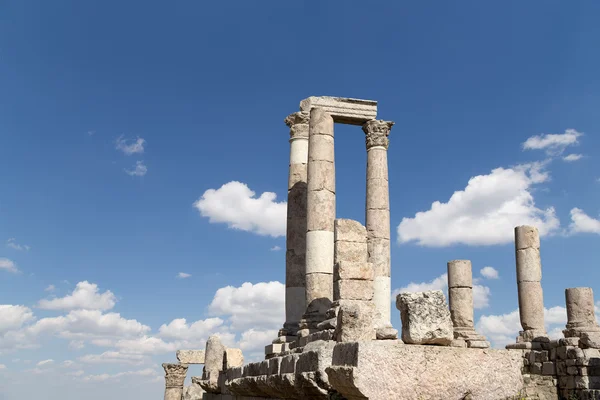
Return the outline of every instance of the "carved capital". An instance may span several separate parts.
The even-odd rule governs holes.
[[[287,126],[290,127],[290,136],[292,139],[302,137],[308,138],[308,126],[310,118],[309,113],[305,112],[295,112],[286,117],[284,121]]]
[[[162,366],[165,371],[165,387],[183,387],[187,372],[188,368],[188,365],[182,364],[177,364],[163,363]]]
[[[395,125],[393,121],[374,120],[370,120],[365,123],[362,128],[366,135],[366,146],[367,150],[371,149],[372,147],[379,146],[383,147],[387,150],[389,143],[388,137],[392,126]]]

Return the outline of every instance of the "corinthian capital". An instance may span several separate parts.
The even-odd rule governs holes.
[[[295,112],[286,117],[284,121],[287,126],[290,127],[290,136],[292,139],[297,138],[304,137],[308,138],[308,126],[310,118],[309,113],[303,112]]]
[[[372,147],[379,146],[383,147],[387,150],[389,142],[388,138],[391,128],[394,124],[394,121],[374,120],[370,120],[365,123],[362,128],[366,135],[366,146],[367,150],[371,149]]]
[[[177,364],[163,363],[162,365],[165,371],[165,379],[166,387],[183,387],[187,372],[188,366],[184,364]]]

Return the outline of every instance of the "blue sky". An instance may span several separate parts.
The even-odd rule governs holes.
[[[288,130],[283,121],[309,95],[328,95],[378,100],[378,118],[395,121],[389,147],[393,288],[441,288],[448,259],[471,258],[478,285],[477,325],[498,347],[514,338],[518,325],[512,226],[535,222],[542,231],[543,284],[550,331],[564,324],[564,287],[588,286],[599,279],[596,251],[599,238],[600,159],[599,154],[600,57],[597,51],[599,4],[551,1],[459,2],[231,2],[145,2],[11,1],[0,2],[0,302],[0,400],[44,395],[48,399],[104,398],[108,396],[159,397],[163,386],[160,362],[173,360],[175,347],[202,347],[207,336],[218,331],[231,346],[241,346],[248,358],[256,357],[283,321],[284,252],[283,230],[289,149]],[[336,126],[337,216],[364,221],[365,161],[364,135],[358,127]],[[486,265],[498,272],[498,279],[479,275]],[[433,202],[450,204],[430,213]],[[234,206],[220,210],[213,206],[225,201]],[[393,311],[394,325],[400,327],[398,312]]]

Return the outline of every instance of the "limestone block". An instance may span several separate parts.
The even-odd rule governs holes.
[[[334,264],[344,261],[358,263],[366,263],[368,260],[368,248],[367,243],[354,242],[338,241],[340,240],[334,242]]]
[[[349,303],[342,303],[338,312],[337,323],[335,333],[335,340],[338,342],[344,342],[370,340],[376,339],[376,334],[374,326],[375,305],[371,302],[353,302]]]
[[[342,299],[347,300],[372,300],[374,292],[373,282],[365,280],[338,280],[333,283],[333,296],[334,300],[338,300]]]
[[[320,134],[315,134],[310,137],[309,144],[310,151],[308,159],[310,163],[317,161],[324,161],[332,163],[334,162],[334,141],[333,136]]]
[[[448,289],[451,317],[453,322],[453,326],[456,328],[464,327],[465,328],[473,328],[474,324],[473,307],[473,296],[471,288],[463,287],[451,287]]]
[[[223,364],[225,352],[225,348],[221,342],[220,338],[216,335],[213,335],[208,338],[206,345],[205,358],[205,365],[203,375],[203,379],[209,379],[209,376],[215,374],[218,376],[219,371],[223,370]]]
[[[336,122],[341,123],[357,125],[361,125],[368,121],[376,118],[377,114],[377,101],[325,96],[312,96],[305,99],[300,102],[300,110],[303,112],[309,112],[314,108],[320,108],[330,114]]]
[[[310,191],[310,182],[308,183],[309,189],[307,195],[307,231],[334,231],[334,222],[336,213],[335,196],[333,192],[326,190],[318,190]]]
[[[391,326],[385,326],[381,327],[377,327],[376,330],[376,339],[379,340],[397,340],[398,336],[398,331],[394,328]]]
[[[402,329],[402,339],[404,343],[419,344],[427,344],[450,345],[453,340],[453,328],[449,310],[442,290],[430,291],[412,293],[400,293],[397,297],[396,307],[401,311]]]
[[[472,268],[470,260],[452,260],[447,263],[448,279],[448,288],[456,288],[461,287],[468,288],[472,288]]]
[[[539,233],[536,227],[530,226],[519,226],[515,228],[515,245],[517,250],[521,249],[530,248],[535,248],[539,249],[540,247]]]
[[[374,273],[376,277],[381,276],[390,277],[390,264],[391,248],[389,239],[369,238],[367,243],[368,261],[372,263],[374,267]]]
[[[343,219],[337,218],[334,223],[334,231],[335,235],[334,240],[339,241],[366,243],[367,241],[367,232],[365,227],[357,221],[349,219]]]
[[[538,282],[542,280],[541,262],[539,249],[535,248],[528,248],[524,249],[516,250],[517,274],[517,282],[529,281],[531,282],[535,281]]]
[[[374,179],[382,179],[388,182],[388,168],[387,151],[382,149],[381,150],[373,149],[368,151],[367,158],[367,182]]]
[[[205,350],[177,350],[176,355],[178,361],[183,364],[204,364],[205,356]]]
[[[311,136],[315,134],[328,135],[333,137],[334,133],[334,123],[333,119],[330,114],[321,108],[314,108],[310,110],[309,131],[309,141]],[[309,143],[309,154],[310,152],[310,145]]]
[[[596,320],[594,309],[594,300],[592,288],[586,287],[579,287],[577,288],[567,288],[565,291],[567,314],[568,321],[566,325],[567,329],[577,328],[594,327],[598,327]]]
[[[345,261],[341,261],[334,265],[334,281],[341,280],[365,280],[372,281],[374,278],[374,274],[373,265],[370,263],[361,263]]]
[[[580,338],[580,342],[582,347],[587,348],[591,348],[600,349],[600,332],[582,332]]]
[[[184,387],[182,400],[203,400],[204,391],[200,386],[196,384],[192,384],[192,385]]]
[[[327,161],[312,161],[309,165],[307,174],[308,190],[315,191],[326,190],[332,193],[335,193],[335,167],[333,162]]]
[[[367,180],[366,197],[366,209],[384,209],[389,210],[389,183],[387,179],[379,178],[376,178]]]
[[[468,340],[467,343],[467,347],[470,348],[474,348],[483,349],[488,348],[490,347],[490,343],[488,341],[482,340]]]
[[[228,348],[225,350],[224,361],[224,368],[226,369],[238,367],[242,366],[244,362],[243,354],[241,349]]]
[[[306,263],[305,270],[306,274],[319,273],[326,273],[333,274],[334,256],[334,235],[332,231],[312,231],[306,233]]]
[[[495,400],[515,398],[523,388],[522,361],[521,352],[509,350],[486,350],[432,346],[409,346],[396,341],[365,341],[352,343],[336,343],[333,354],[332,367],[327,369],[330,384],[343,396],[348,399],[399,399],[462,400],[466,399],[481,400]]]
[[[524,330],[533,330],[544,331],[544,317],[543,312],[544,308],[543,301],[543,293],[541,285],[539,282],[533,282],[523,281],[518,284],[518,294],[520,317],[521,324]]]
[[[315,273],[306,275],[307,312],[314,312],[319,314],[323,314],[330,308],[333,297],[333,274]]]
[[[389,209],[366,209],[366,220],[367,238],[377,238],[390,239],[390,213]]]

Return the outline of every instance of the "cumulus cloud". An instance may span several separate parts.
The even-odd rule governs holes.
[[[110,290],[100,293],[97,284],[90,283],[88,281],[78,282],[72,294],[66,296],[61,298],[47,299],[39,300],[38,307],[42,309],[53,310],[68,310],[77,309],[100,310],[108,310],[113,308],[116,302],[116,297]]]
[[[159,329],[159,336],[166,339],[185,340],[194,340],[205,339],[219,327],[223,326],[224,321],[220,318],[210,318],[203,320],[199,320],[192,323],[188,324],[186,319],[181,318],[172,320],[169,324],[163,324]]]
[[[85,344],[83,340],[73,340],[69,342],[68,348],[72,350],[79,350],[85,347]]]
[[[22,251],[28,251],[30,250],[30,246],[26,245],[22,245],[18,243],[17,243],[15,238],[9,238],[7,241],[6,246],[15,250]]]
[[[116,149],[122,151],[125,155],[130,155],[138,153],[144,153],[144,146],[146,142],[143,138],[138,137],[135,140],[131,139],[126,139],[122,134],[116,141]]]
[[[578,140],[584,134],[572,129],[568,129],[562,134],[543,134],[530,137],[522,144],[523,150],[545,150],[547,154],[552,155],[561,154],[567,147],[579,144]]]
[[[131,354],[123,353],[116,351],[107,351],[100,354],[91,354],[80,357],[78,359],[80,362],[90,364],[119,364],[140,365],[148,362],[148,358],[143,355],[139,354]]]
[[[209,218],[209,223],[225,223],[229,228],[251,232],[261,235],[277,237],[285,235],[287,202],[276,202],[276,194],[271,192],[264,192],[257,198],[255,193],[244,183],[233,181],[223,185],[218,189],[208,189],[193,205],[203,217]]]
[[[392,299],[394,302],[398,294],[405,292],[420,292],[434,290],[442,290],[446,296],[448,291],[447,274],[445,273],[430,281],[417,283],[411,282],[407,285],[393,291],[392,294]],[[473,304],[475,309],[480,309],[488,307],[491,294],[489,287],[478,284],[474,279],[473,286]]]
[[[25,324],[34,320],[34,315],[30,308],[25,306],[17,305],[0,305],[0,335],[6,332],[17,329],[21,328]]]
[[[481,175],[471,178],[464,190],[456,191],[446,203],[435,201],[429,210],[417,213],[414,218],[403,218],[397,229],[399,243],[415,242],[421,246],[442,247],[458,244],[473,245],[492,245],[510,243],[513,239],[514,227],[520,225],[533,225],[537,227],[541,236],[551,234],[561,225],[552,207],[541,209],[536,207],[532,193],[532,186],[549,180],[549,174],[544,171],[545,163],[531,163],[509,168],[497,168],[487,175]]]
[[[585,233],[593,233],[600,234],[600,220],[589,216],[582,210],[578,208],[574,208],[570,211],[571,221],[568,230],[568,234]]]
[[[257,330],[252,328],[243,332],[237,345],[244,353],[244,358],[246,362],[259,361],[264,357],[264,345],[272,342],[273,338],[277,337],[278,331],[277,329],[263,330]]]
[[[572,162],[577,161],[583,158],[583,155],[581,154],[570,154],[568,155],[563,157],[563,160],[567,162]]]
[[[125,169],[125,171],[128,175],[133,176],[145,176],[148,170],[147,166],[145,165],[143,161],[137,161],[135,167],[132,169]]]
[[[254,284],[247,282],[238,287],[229,286],[218,289],[211,303],[208,308],[210,314],[216,316],[228,316],[232,329],[243,329],[253,327],[256,329],[274,329],[280,325],[285,318],[285,285],[279,282],[273,281],[271,282],[262,282]]]
[[[480,274],[484,277],[488,279],[498,279],[499,275],[498,271],[494,268],[490,266],[486,266],[480,270]]]
[[[16,265],[12,260],[5,258],[0,258],[0,270],[5,270],[12,273],[16,273],[20,272]]]
[[[181,279],[183,279],[188,278],[192,276],[191,274],[183,272],[179,272],[176,276],[176,278]]]

